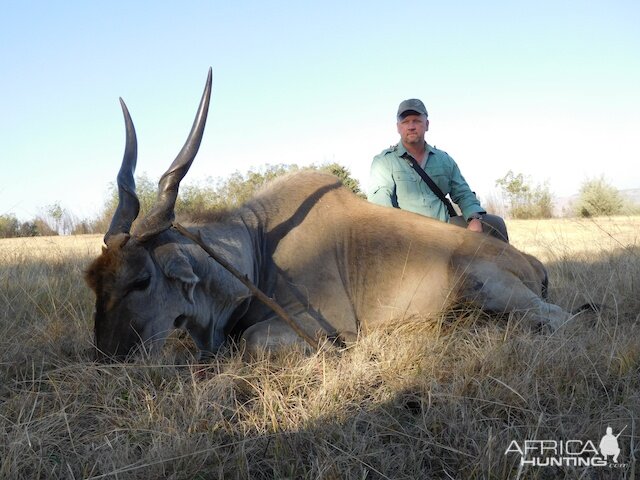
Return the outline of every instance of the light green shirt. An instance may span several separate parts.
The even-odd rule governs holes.
[[[448,221],[449,215],[444,204],[413,169],[404,157],[410,155],[400,141],[398,144],[385,150],[374,158],[371,167],[367,196],[369,201],[381,205],[407,210],[444,221]],[[426,165],[422,165],[425,171],[443,192],[450,197],[452,201],[458,205],[465,219],[476,213],[486,213],[462,175],[455,161],[447,153],[426,144],[427,154]]]

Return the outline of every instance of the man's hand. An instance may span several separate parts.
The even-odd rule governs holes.
[[[468,229],[475,232],[482,233],[483,231],[482,222],[478,219],[471,219],[468,223],[467,229]]]

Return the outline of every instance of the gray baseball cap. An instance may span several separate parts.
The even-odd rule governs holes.
[[[408,99],[401,102],[398,109],[397,116],[398,118],[402,118],[409,112],[414,112],[428,116],[427,110],[422,101],[418,99]]]

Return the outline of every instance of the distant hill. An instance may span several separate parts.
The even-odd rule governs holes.
[[[620,192],[624,197],[629,199],[632,203],[639,204],[640,206],[640,188],[638,188],[634,189],[620,190]]]
[[[571,209],[571,205],[577,201],[579,194],[566,197],[556,197],[554,200],[554,215],[559,216],[563,216],[563,213],[568,211]],[[637,205],[640,205],[640,188],[631,189],[619,190],[619,192],[624,198]]]

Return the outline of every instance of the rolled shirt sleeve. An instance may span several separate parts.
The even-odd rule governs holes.
[[[384,206],[398,208],[396,195],[395,182],[392,173],[392,169],[389,160],[385,158],[385,152],[375,157],[372,162],[370,170],[369,182],[367,190],[367,197],[370,202]]]
[[[464,218],[467,219],[475,213],[486,213],[476,196],[462,175],[458,166],[452,158],[451,160],[453,165],[451,178],[449,195],[453,202],[458,205]]]

